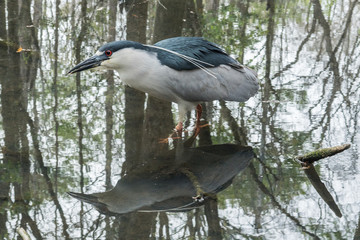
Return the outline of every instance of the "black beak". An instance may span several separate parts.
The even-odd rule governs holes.
[[[100,66],[102,61],[106,60],[109,58],[105,55],[96,56],[98,55],[94,56],[93,56],[86,60],[80,63],[73,68],[67,73],[70,74],[82,71]]]

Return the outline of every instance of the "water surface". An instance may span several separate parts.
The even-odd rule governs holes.
[[[360,6],[358,0],[266,1],[201,1],[167,0],[155,1],[27,0],[0,2],[0,47],[1,111],[0,142],[2,149],[0,160],[0,239],[19,238],[18,228],[22,228],[33,239],[360,239],[359,113],[360,109]],[[177,119],[177,106],[151,97],[123,85],[116,72],[88,72],[67,76],[67,72],[76,64],[90,56],[105,42],[125,39],[150,44],[173,36],[201,36],[220,45],[232,56],[257,71],[260,81],[260,92],[246,103],[216,101],[205,105],[204,121],[209,123],[191,145],[187,140],[194,125],[195,111],[187,116],[185,138],[166,144],[158,142],[171,132]],[[352,144],[348,150],[317,162],[311,170],[302,170],[295,157],[318,149],[345,144]],[[112,195],[104,192],[114,188]]]

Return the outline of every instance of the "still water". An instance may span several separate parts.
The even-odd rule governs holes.
[[[26,234],[35,239],[360,239],[360,175],[359,171],[360,69],[360,5],[358,0],[310,1],[211,0],[111,1],[89,0],[17,0],[0,2],[0,77],[1,81],[0,170],[0,239],[25,239]],[[258,72],[260,87],[258,94],[245,103],[215,101],[204,105],[204,122],[210,126],[202,128],[196,141],[188,140],[194,125],[195,112],[188,115],[184,137],[165,144],[158,141],[171,133],[178,115],[176,105],[155,99],[122,84],[117,74],[112,72],[83,72],[79,74],[65,75],[74,65],[92,55],[105,42],[125,39],[150,44],[173,36],[201,36],[220,45],[232,56]],[[301,169],[295,157],[318,149],[347,144],[352,144],[346,151],[314,163],[314,167],[307,170]]]

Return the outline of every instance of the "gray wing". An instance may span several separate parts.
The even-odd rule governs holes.
[[[213,66],[211,67],[216,67],[222,64],[226,64],[228,65],[237,63],[237,61],[232,58],[224,51],[217,45],[204,39],[200,37],[176,37],[163,40],[153,45],[155,46],[148,46],[150,51],[154,51],[158,54],[158,58],[161,63],[173,69],[178,70],[191,70],[198,69],[199,66],[206,67]],[[196,61],[190,61],[185,58],[179,56],[181,55],[191,58]],[[165,50],[169,50],[176,53],[168,54],[170,53]],[[159,47],[163,49],[163,50],[157,49],[151,47]]]
[[[206,69],[212,73],[210,74],[200,69],[184,71],[176,71],[172,70],[171,76],[170,87],[175,94],[184,100],[191,102],[203,102],[216,100],[220,100],[244,102],[248,100],[251,97],[255,95],[259,87],[256,73],[250,69],[240,65],[235,66],[222,65],[212,68],[208,68]]]

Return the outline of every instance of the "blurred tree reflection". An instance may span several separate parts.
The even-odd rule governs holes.
[[[359,57],[360,53],[359,18],[359,0],[320,1],[240,0],[210,0],[113,1],[85,0],[61,1],[38,0],[4,1],[0,2],[0,21],[1,139],[2,155],[0,159],[0,238],[17,238],[16,227],[21,226],[35,239],[48,238],[87,238],[128,239],[158,238],[169,239],[180,236],[196,239],[209,238],[267,238],[268,234],[279,238],[286,230],[299,237],[348,239],[358,235],[359,218],[355,200],[345,191],[336,194],[335,200],[343,200],[339,207],[345,217],[340,221],[333,217],[330,209],[314,193],[311,186],[292,158],[309,150],[348,140],[355,147],[345,161],[336,161],[336,171],[328,161],[316,167],[331,194],[340,187],[348,190],[358,176],[359,102]],[[73,77],[65,75],[69,67],[94,53],[95,49],[107,41],[126,39],[150,44],[171,36],[203,36],[220,45],[241,62],[259,72],[261,92],[245,104],[216,102],[204,105],[204,119],[211,124],[209,128],[203,128],[195,144],[200,145],[235,142],[255,147],[258,158],[243,174],[234,178],[233,184],[203,208],[180,214],[155,214],[133,213],[118,217],[106,217],[99,215],[88,206],[65,196],[66,191],[96,192],[99,188],[111,189],[113,181],[142,165],[166,152],[169,146],[157,142],[172,131],[177,115],[172,113],[171,103],[160,101],[128,87],[122,87],[117,75],[110,71],[105,74],[90,72]],[[304,203],[315,213],[305,216]],[[24,51],[15,53],[20,45]],[[187,125],[192,124],[190,115]]]
[[[0,69],[1,79],[1,107],[2,123],[4,134],[4,144],[2,151],[4,158],[1,165],[0,186],[1,190],[0,205],[1,206],[0,213],[1,225],[0,238],[6,237],[8,233],[6,224],[7,214],[6,209],[7,205],[20,215],[20,225],[26,229],[28,223],[33,229],[34,233],[38,233],[36,224],[31,224],[33,221],[27,214],[29,199],[31,195],[29,183],[30,177],[29,143],[27,137],[27,124],[23,109],[27,107],[29,84],[34,78],[33,71],[31,62],[36,59],[35,55],[30,53],[24,53],[29,59],[30,64],[26,64],[20,54],[15,52],[18,46],[31,47],[31,35],[25,33],[27,28],[19,27],[28,24],[28,17],[30,13],[29,3],[25,0],[24,4],[19,6],[17,2],[7,3],[7,8],[5,11],[5,4],[1,4],[1,13],[7,12],[7,20],[4,15],[1,24],[1,35],[2,43],[0,47],[2,58]],[[10,197],[10,184],[14,189],[13,203]],[[19,14],[22,13],[23,17]]]
[[[125,144],[126,160],[123,165],[122,174],[123,175],[128,171],[134,168],[143,162],[140,158],[141,154],[142,140],[144,131],[143,130],[144,116],[145,94],[135,89],[125,86]],[[146,2],[133,0],[125,3],[126,8],[127,26],[126,30],[127,40],[136,41],[142,43],[146,43],[146,30],[148,13],[148,3]]]
[[[122,176],[138,167],[142,165],[146,159],[142,158],[143,135],[144,113],[145,94],[127,86],[126,85],[125,90],[125,143],[126,159],[123,165],[122,172]],[[119,230],[117,238],[120,239],[147,239],[150,235],[152,230],[151,227],[155,217],[154,214],[134,213],[122,215],[119,221]],[[136,42],[146,43],[146,26],[148,6],[148,2],[132,0],[125,3],[125,8],[127,11],[127,40],[138,41]],[[139,226],[136,228],[131,226]]]

